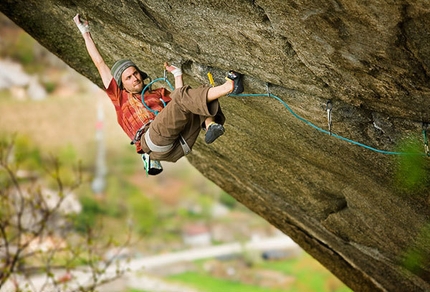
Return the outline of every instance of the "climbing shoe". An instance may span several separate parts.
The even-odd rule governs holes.
[[[163,170],[163,168],[159,160],[152,160],[148,154],[144,153],[143,155],[142,153],[142,159],[146,173],[149,175],[156,175],[160,174]]]
[[[211,123],[208,128],[205,135],[205,141],[207,144],[211,144],[213,142],[219,137],[224,134],[225,130],[223,126],[223,125],[215,123]]]
[[[229,94],[239,94],[243,92],[244,91],[243,82],[243,74],[230,70],[228,73],[226,78],[233,80],[234,83],[232,92]]]

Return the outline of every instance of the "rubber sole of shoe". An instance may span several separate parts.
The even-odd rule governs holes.
[[[211,125],[207,131],[205,137],[205,141],[207,144],[211,144],[212,143],[218,138],[222,135],[224,134],[225,130],[223,126],[219,124],[213,124],[215,125]]]

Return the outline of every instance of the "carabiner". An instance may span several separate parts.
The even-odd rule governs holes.
[[[271,95],[269,87],[270,84],[267,82],[266,83],[266,88],[267,94],[270,98]]]
[[[424,150],[427,156],[430,157],[430,153],[428,140],[427,131],[428,127],[428,123],[424,122],[422,124],[422,131],[424,143]]]
[[[332,128],[331,130],[332,124],[332,116],[331,114],[333,106],[331,100],[328,100],[326,105],[327,117],[328,123],[328,127],[330,134],[331,136],[332,134]]]

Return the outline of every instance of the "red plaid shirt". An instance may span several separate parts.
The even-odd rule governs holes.
[[[146,108],[143,104],[141,98],[141,94],[132,94],[124,90],[119,88],[115,80],[113,77],[106,91],[107,94],[111,100],[115,108],[117,116],[117,120],[119,124],[131,140],[133,140],[138,130],[144,125],[155,118],[155,114]],[[150,91],[146,91],[144,95],[144,101],[149,108],[155,111],[160,111],[164,108],[162,100],[167,103],[171,100],[169,91],[164,88],[160,88]],[[142,153],[140,140],[135,143],[137,153]]]

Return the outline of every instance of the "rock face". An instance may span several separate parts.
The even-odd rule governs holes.
[[[72,67],[101,86],[97,72],[86,52],[83,40],[72,19],[77,12],[90,21],[93,37],[109,66],[119,58],[130,57],[154,78],[162,76],[162,63],[167,60],[182,65],[188,84],[208,83],[206,73],[211,71],[217,83],[222,83],[224,74],[229,68],[245,73],[246,93],[266,93],[266,83],[271,93],[282,100],[284,104],[272,96],[244,96],[223,98],[221,102],[227,118],[226,134],[210,147],[200,139],[188,158],[195,167],[239,201],[283,231],[355,291],[430,291],[430,238],[429,159],[424,155],[398,155],[398,151],[411,151],[399,147],[404,140],[416,141],[419,152],[424,153],[423,122],[430,122],[430,6],[427,0],[382,1],[334,0],[329,1],[285,0],[229,1],[185,0],[181,1],[155,0],[110,1],[104,0],[83,1],[45,0],[32,1],[2,0],[0,10],[52,52]],[[331,136],[318,129],[328,129],[326,105],[329,99],[333,106]],[[336,135],[361,143],[355,144]],[[320,128],[311,127],[307,121]],[[302,120],[287,109],[294,111]]]

